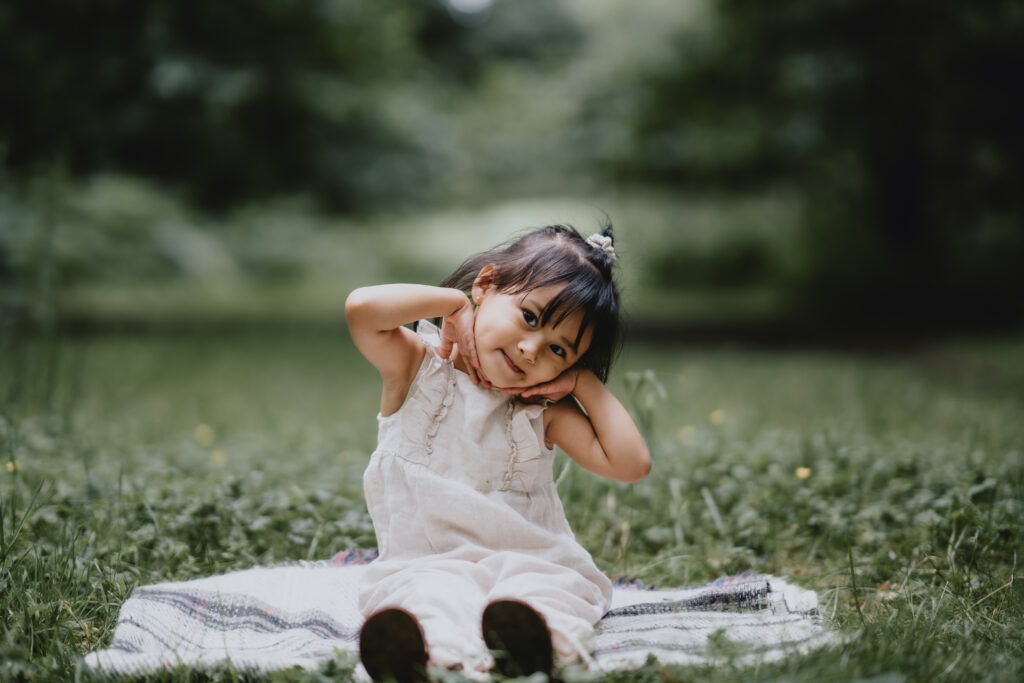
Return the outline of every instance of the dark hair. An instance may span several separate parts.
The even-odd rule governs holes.
[[[441,286],[459,289],[469,294],[480,269],[492,264],[495,269],[493,284],[499,292],[513,294],[551,285],[565,285],[541,314],[541,325],[557,324],[579,309],[584,313],[576,344],[589,326],[593,331],[591,344],[575,365],[593,371],[602,382],[606,381],[613,360],[621,344],[619,293],[611,271],[615,256],[583,238],[576,229],[568,225],[553,225],[535,230],[510,242],[470,258],[442,282]],[[609,222],[599,234],[613,240],[612,227]]]

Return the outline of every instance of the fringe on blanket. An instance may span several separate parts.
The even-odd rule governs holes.
[[[183,582],[138,587],[122,607],[110,647],[86,655],[86,665],[104,673],[137,675],[178,667],[198,668],[228,662],[239,670],[269,671],[297,667],[312,670],[341,653],[356,653],[361,617],[357,608],[359,580],[374,551],[344,551],[328,561],[292,563],[256,568]],[[835,634],[823,626],[817,612],[817,594],[771,576],[748,572],[695,587],[676,589],[645,589],[640,581],[617,580],[611,608],[598,624],[593,641],[593,668],[609,670],[640,666],[652,655],[663,663],[695,664],[709,661],[725,645],[743,659],[773,660],[836,641]]]

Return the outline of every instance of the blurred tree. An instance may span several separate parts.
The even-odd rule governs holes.
[[[1024,118],[1024,103],[1012,83],[1024,67],[1024,3],[1014,0],[920,2],[915,0],[835,0],[819,3],[785,0],[768,4],[735,0],[716,0],[713,30],[698,26],[678,36],[676,63],[651,75],[640,87],[645,99],[635,122],[636,150],[618,159],[617,174],[646,182],[741,191],[786,182],[799,186],[805,197],[809,269],[795,286],[812,312],[826,319],[913,325],[1019,320],[1024,311],[1019,293],[1024,286],[1024,144],[1019,127]]]
[[[402,143],[374,122],[372,99],[340,95],[328,106],[317,100],[317,81],[340,74],[352,86],[390,74],[413,58],[412,48],[394,28],[406,20],[400,3],[254,1],[243,3],[210,3],[188,0],[71,2],[15,0],[0,9],[0,58],[7,72],[0,88],[0,137],[5,141],[5,163],[12,169],[34,171],[39,164],[61,163],[76,175],[106,168],[141,173],[186,189],[203,204],[219,207],[247,196],[311,186],[343,206],[355,202],[361,190],[359,173],[325,174],[335,155],[344,156],[354,168],[366,163],[372,149],[401,150]]]
[[[89,282],[152,282],[243,270],[256,281],[287,281],[299,268],[281,245],[302,232],[301,216],[317,199],[328,210],[368,210],[423,201],[457,184],[447,178],[452,159],[490,157],[479,149],[494,129],[519,122],[521,112],[509,107],[479,107],[476,99],[490,75],[556,65],[579,37],[560,2],[545,0],[251,0],[239,4],[177,0],[0,0],[0,323],[0,330],[39,328],[59,316],[59,294]],[[226,211],[251,200],[294,194],[297,215],[262,226]],[[459,138],[459,150],[451,139],[468,120],[483,123]],[[499,185],[487,173],[458,171],[482,184]],[[224,211],[211,221],[191,206]],[[521,164],[530,155],[515,149]]]
[[[551,53],[552,25],[543,21],[541,1],[494,3],[484,23],[468,21],[443,0],[252,0],[242,3],[203,2],[199,0],[5,0],[0,8],[0,160],[11,172],[34,174],[50,164],[64,167],[74,176],[101,170],[127,171],[162,180],[207,207],[225,207],[244,199],[291,191],[310,191],[333,208],[368,207],[375,202],[413,199],[429,189],[429,173],[413,138],[388,122],[385,104],[391,90],[414,78],[440,78],[460,64],[468,75],[477,64],[499,59],[542,59]]]
[[[466,85],[473,85],[493,62],[524,62],[543,65],[557,63],[572,55],[581,45],[583,36],[559,2],[547,0],[500,0],[496,2],[477,2],[478,11],[470,13],[457,9],[462,3],[442,2],[450,11],[424,13],[416,32],[416,38],[425,55],[438,71],[438,77],[459,81]]]

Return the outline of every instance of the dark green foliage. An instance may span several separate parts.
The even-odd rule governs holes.
[[[52,163],[65,164],[73,175],[118,168],[169,182],[208,206],[224,206],[245,197],[300,188],[314,189],[341,205],[352,204],[367,187],[356,173],[335,173],[346,168],[364,167],[372,155],[402,152],[403,141],[377,122],[373,102],[364,97],[344,97],[325,102],[317,83],[343,75],[352,86],[383,75],[376,66],[385,60],[396,69],[413,58],[411,45],[370,37],[387,34],[403,19],[396,3],[258,2],[220,4],[151,0],[140,2],[67,3],[23,2],[5,4],[0,29],[0,54],[8,72],[0,91],[0,137],[6,144],[5,162],[9,168],[29,170]]]
[[[759,284],[777,279],[779,274],[772,272],[771,256],[764,243],[749,236],[744,236],[704,254],[696,250],[663,251],[652,259],[648,276],[653,286],[667,289],[704,288],[726,288]]]
[[[715,3],[711,26],[689,26],[676,37],[676,59],[650,75],[641,89],[650,94],[636,116],[637,147],[622,158],[621,173],[628,178],[690,188],[743,190],[793,184],[804,194],[807,269],[793,284],[806,307],[825,322],[907,326],[991,323],[1022,319],[1021,302],[1006,293],[1024,289],[1020,264],[1024,252],[1024,137],[1019,134],[1024,102],[1009,85],[1024,66],[1024,9],[1019,2],[972,3],[857,0],[825,3],[787,2],[766,4],[723,0]]]
[[[454,81],[464,86],[479,86],[479,80],[494,63],[511,62],[533,63],[541,67],[550,66],[566,60],[579,49],[583,36],[566,13],[561,3],[548,0],[497,0],[479,15],[462,14],[457,10],[443,10],[437,2],[430,11],[424,11],[415,32],[415,39],[424,56],[437,71],[435,75],[442,82]]]
[[[229,3],[109,0],[98,3],[38,1],[0,5],[0,168],[0,283],[8,294],[0,305],[22,319],[60,318],[59,296],[69,286],[109,273],[161,284],[197,274],[188,268],[227,262],[262,282],[294,283],[306,272],[288,250],[304,242],[292,219],[323,209],[363,216],[376,210],[492,207],[501,199],[574,194],[581,205],[611,211],[622,187],[656,206],[632,219],[641,231],[664,207],[677,212],[646,244],[634,241],[644,260],[634,269],[664,320],[713,327],[724,320],[859,333],[883,330],[912,334],[958,326],[1011,325],[1024,317],[1019,290],[1024,290],[1024,149],[1018,123],[1024,116],[1012,79],[1024,66],[1024,13],[1018,0],[967,3],[860,0],[817,2],[599,3],[497,0],[481,13],[459,12],[443,0],[335,0]],[[71,201],[110,181],[145,187],[152,205],[143,209],[116,190],[106,199],[125,211],[108,225],[111,206],[96,210]],[[281,196],[306,202],[272,230],[247,226]],[[688,207],[713,204],[720,219],[703,223]],[[186,264],[205,244],[214,258]],[[573,219],[582,212],[558,211],[545,220]]]
[[[555,60],[572,45],[573,28],[563,12],[539,2],[498,2],[489,14],[486,28],[472,31],[439,0],[320,0],[308,2],[257,0],[243,3],[155,0],[108,0],[96,3],[41,1],[0,5],[0,59],[6,75],[0,85],[0,163],[10,170],[32,174],[56,164],[77,178],[99,171],[130,172],[168,184],[203,206],[217,209],[273,194],[306,192],[332,209],[360,209],[381,202],[422,200],[430,189],[429,161],[419,143],[395,124],[390,99],[405,86],[424,79],[447,83],[454,67],[476,74],[493,62]]]

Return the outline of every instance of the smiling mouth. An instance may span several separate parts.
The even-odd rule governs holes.
[[[512,371],[518,374],[525,374],[525,372],[512,362],[509,356],[503,351],[502,352],[503,357],[506,363]]]

